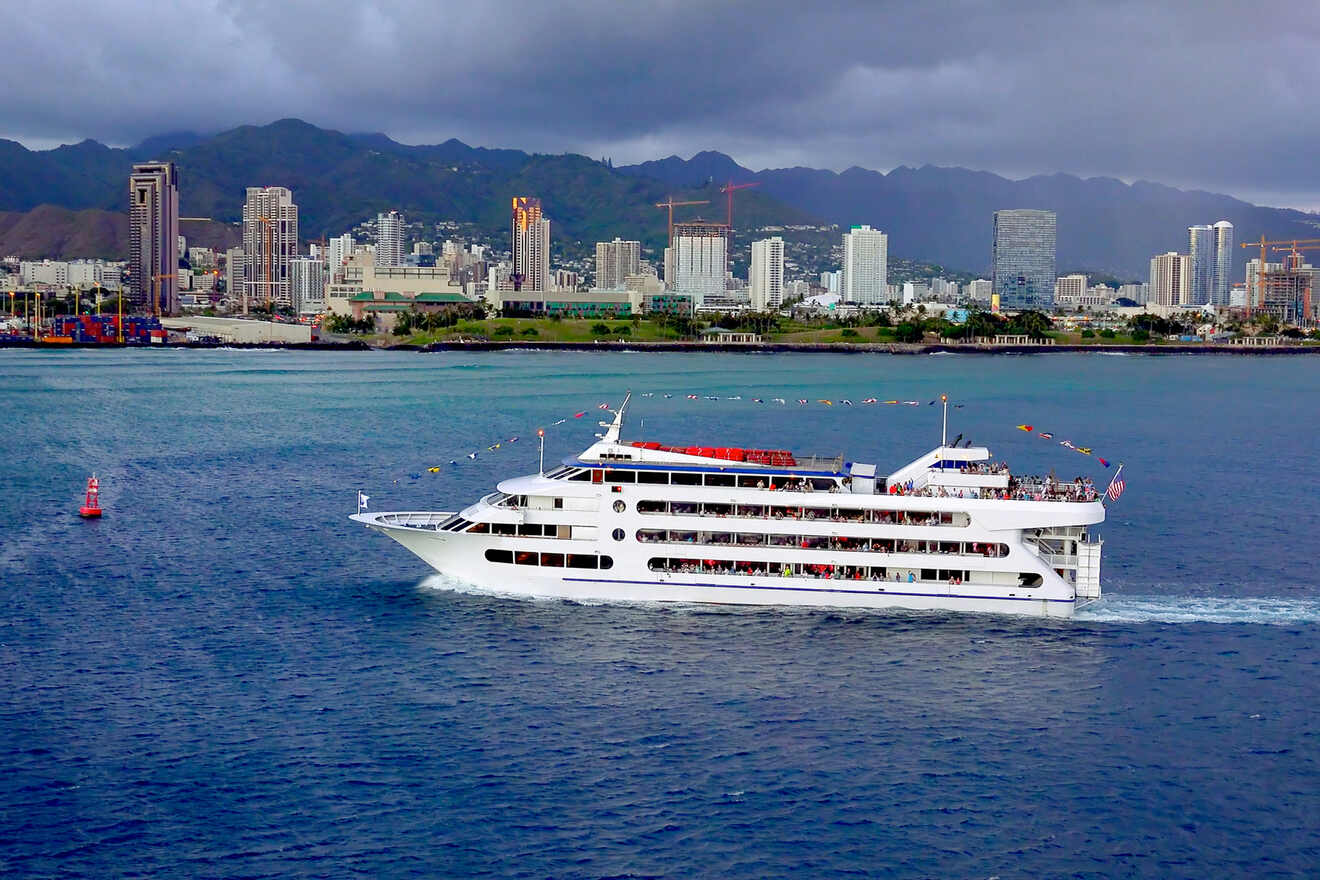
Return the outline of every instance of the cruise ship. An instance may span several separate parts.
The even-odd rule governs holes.
[[[451,512],[360,512],[351,519],[392,538],[443,574],[494,592],[587,601],[628,601],[914,609],[1068,617],[1080,606],[1100,598],[1101,541],[1090,530],[1106,518],[1101,496],[1089,482],[1015,476],[984,447],[943,444],[884,477],[875,464],[848,461],[844,456],[801,456],[786,450],[683,446],[622,439],[627,397],[589,449],[547,472],[507,479],[473,505]]]

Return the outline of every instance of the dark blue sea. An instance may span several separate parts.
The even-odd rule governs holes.
[[[0,877],[740,877],[1314,877],[1320,874],[1320,588],[1318,584],[1320,359],[1283,357],[734,355],[609,353],[354,353],[155,350],[0,353],[0,589]],[[588,445],[600,405],[633,390],[631,437],[838,453],[891,470],[939,441],[938,393],[951,395],[950,430],[989,446],[1018,470],[1107,480],[1113,470],[1058,445],[1063,438],[1125,467],[1127,490],[1103,527],[1105,600],[1069,622],[972,615],[578,604],[491,596],[439,577],[397,545],[348,521],[360,488],[374,509],[454,509],[536,464],[535,428],[546,426],[548,461]],[[101,476],[106,518],[86,523],[75,515],[88,474]],[[842,405],[869,397],[921,400],[922,407]]]

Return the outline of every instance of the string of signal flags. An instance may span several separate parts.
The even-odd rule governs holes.
[[[696,402],[743,402],[758,405],[792,407],[835,407],[874,406],[926,407],[939,405],[942,401],[938,398],[925,402],[915,399],[869,397],[856,399],[843,397],[825,398],[764,397],[737,395],[726,396],[689,393],[641,392],[638,397],[682,400]],[[427,474],[436,475],[512,447],[522,439],[522,435],[512,435],[478,447],[459,456],[448,460],[446,464],[427,466],[423,471],[411,472],[393,481],[396,485],[403,479],[420,480]],[[581,420],[593,411],[616,412],[610,403],[602,402],[591,408],[578,411],[551,422],[547,426],[536,429],[536,437],[543,438],[547,429],[552,429]],[[1063,441],[1060,445],[1086,455],[1094,455],[1092,450]],[[1094,456],[1105,468],[1111,467],[1110,462],[1095,454]],[[966,404],[949,401],[948,405],[955,409],[965,408]],[[1018,425],[1017,429],[1032,433],[1035,429],[1029,425]],[[1053,434],[1040,431],[1039,437],[1052,440]]]

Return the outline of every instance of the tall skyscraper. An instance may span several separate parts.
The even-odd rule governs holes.
[[[603,290],[622,290],[625,286],[625,280],[628,276],[638,274],[640,267],[640,241],[624,241],[616,237],[612,242],[597,242],[596,247],[596,271],[595,288]]]
[[[1216,305],[1229,306],[1232,288],[1232,280],[1234,237],[1234,228],[1232,223],[1222,219],[1214,224],[1215,267],[1212,288],[1212,302]]]
[[[542,206],[539,198],[525,197],[513,197],[512,202],[511,231],[512,270],[511,277],[515,291],[546,292],[551,282],[550,269],[550,221],[542,216]]]
[[[726,224],[706,223],[674,223],[671,245],[666,254],[666,285],[676,293],[691,297],[693,308],[701,307],[707,297],[723,296],[726,288],[728,241],[729,228]]]
[[[245,263],[242,297],[243,313],[247,313],[250,306],[267,303],[289,307],[293,305],[289,273],[289,260],[298,254],[298,209],[292,199],[291,191],[283,187],[248,187],[243,211],[243,247]]]
[[[842,301],[866,305],[876,305],[888,302],[889,296],[887,277],[887,235],[866,225],[854,226],[842,238],[844,252],[840,284],[840,297]]]
[[[1056,242],[1056,215],[1053,211],[1025,209],[995,211],[994,217],[993,266],[993,293],[1000,295],[1000,307],[1015,309],[1048,309],[1052,302],[1055,277]]]
[[[1188,304],[1191,300],[1191,279],[1193,272],[1191,256],[1174,252],[1154,256],[1150,261],[1149,290],[1149,303],[1168,306]]]
[[[347,233],[329,240],[328,247],[328,269],[331,279],[340,272],[345,262],[351,257],[354,247],[354,241],[352,235]]]
[[[1191,261],[1191,269],[1189,303],[1200,305],[1211,301],[1216,262],[1215,237],[1214,229],[1208,225],[1188,226],[1189,242],[1188,254]]]
[[[749,292],[751,309],[758,311],[780,308],[783,302],[784,280],[784,240],[780,237],[776,236],[767,239],[754,241],[751,246],[751,258],[749,270]]]
[[[404,264],[404,218],[397,210],[377,215],[377,239],[374,265],[381,267],[396,267]]]
[[[178,179],[176,167],[172,162],[153,162],[133,165],[129,183],[130,205],[130,283],[128,296],[134,310],[157,314],[172,315],[178,312]]]

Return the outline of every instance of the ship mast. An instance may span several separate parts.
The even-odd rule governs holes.
[[[628,390],[624,400],[616,412],[612,422],[598,422],[599,426],[606,429],[605,433],[595,435],[600,439],[606,442],[619,442],[622,424],[626,409],[632,392]]]

